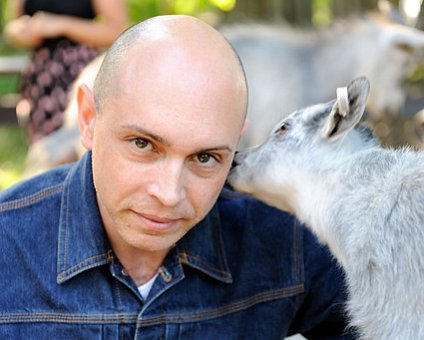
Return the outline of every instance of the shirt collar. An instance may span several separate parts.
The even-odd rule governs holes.
[[[112,262],[113,253],[104,231],[103,225],[97,204],[96,193],[94,188],[91,161],[91,152],[87,152],[78,163],[72,167],[65,181],[62,196],[59,227],[58,246],[57,282],[62,283],[72,278],[81,272]],[[218,207],[215,205],[205,219],[187,233],[175,248],[179,261],[184,264],[192,267],[218,280],[229,283],[233,281],[227,263],[222,242]]]
[[[91,161],[91,153],[86,153],[80,161],[73,166],[65,180],[62,196],[58,238],[58,259],[57,268],[58,272],[57,279],[58,283],[64,282],[87,269],[107,263],[112,260],[112,253],[106,236],[104,233],[103,226],[97,204],[97,200],[92,178]]]
[[[189,233],[178,243],[177,248],[179,258],[182,263],[190,266],[218,280],[228,283],[232,283],[232,277],[227,262],[223,245],[219,209],[217,203],[203,221],[189,231]]]

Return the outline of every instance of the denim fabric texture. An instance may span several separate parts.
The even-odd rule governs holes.
[[[91,155],[89,151],[78,163],[61,167],[0,192],[0,339],[202,339],[281,339],[290,334],[300,332],[310,339],[350,339],[355,337],[346,331],[343,310],[345,295],[343,275],[325,248],[320,246],[313,235],[289,215],[267,206],[249,197],[243,196],[224,188],[217,203],[205,219],[195,227],[171,250],[161,268],[148,297],[144,300],[116,257],[105,235],[97,204],[91,170]]]

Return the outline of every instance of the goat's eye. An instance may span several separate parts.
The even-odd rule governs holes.
[[[286,122],[284,122],[280,127],[280,131],[287,131],[290,127],[290,123]]]

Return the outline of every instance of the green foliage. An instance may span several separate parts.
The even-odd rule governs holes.
[[[146,0],[142,1],[138,0],[127,0],[128,2],[131,23],[134,23],[158,15],[177,14],[198,15],[205,12],[212,12],[229,11],[235,7],[236,0]]]
[[[420,63],[415,69],[414,72],[410,75],[409,80],[409,81],[414,82],[418,82],[423,80],[424,78],[424,63]]]
[[[27,145],[24,131],[18,125],[0,125],[0,191],[14,184],[19,181],[23,172],[25,164],[25,159],[27,151]]]
[[[0,97],[6,94],[15,93],[19,92],[18,91],[19,77],[18,75],[4,75],[0,76]]]
[[[313,0],[312,3],[312,22],[315,27],[323,27],[327,26],[332,22],[333,16],[331,9],[332,4],[332,0]]]

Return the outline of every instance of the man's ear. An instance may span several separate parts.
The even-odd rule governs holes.
[[[77,90],[78,116],[78,123],[81,136],[81,143],[87,150],[91,150],[93,145],[94,129],[95,126],[96,112],[94,97],[92,91],[85,85],[80,85]]]

